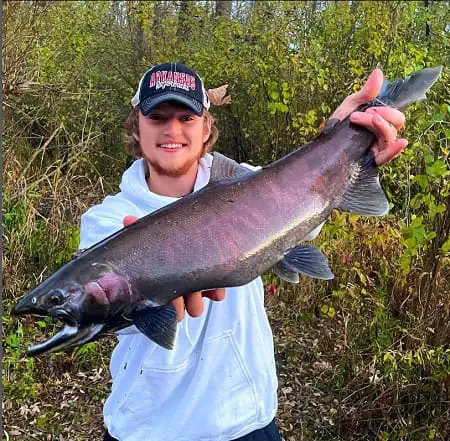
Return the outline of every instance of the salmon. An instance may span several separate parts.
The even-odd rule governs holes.
[[[64,323],[64,328],[45,342],[32,346],[27,353],[31,356],[58,350],[66,350],[100,338],[133,324],[150,339],[167,349],[172,349],[177,325],[176,312],[171,301],[180,296],[197,291],[244,285],[271,269],[283,280],[298,284],[300,274],[326,280],[334,277],[326,258],[319,249],[302,243],[305,237],[328,218],[334,209],[370,216],[382,216],[388,212],[389,205],[379,182],[377,166],[370,148],[376,136],[366,129],[351,123],[348,117],[325,130],[309,143],[284,157],[257,171],[251,171],[218,153],[213,154],[210,183],[204,188],[142,218],[81,253],[22,298],[12,311],[17,315],[49,316]],[[385,81],[378,98],[356,109],[362,111],[370,107],[386,105],[400,109],[425,98],[425,93],[438,78],[442,67],[424,69],[403,80]]]

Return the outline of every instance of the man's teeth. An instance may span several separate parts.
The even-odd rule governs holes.
[[[171,149],[182,148],[183,145],[181,144],[161,144],[160,147],[163,148],[167,148]]]

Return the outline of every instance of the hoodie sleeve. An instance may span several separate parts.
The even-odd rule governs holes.
[[[319,234],[321,230],[325,223],[326,222],[323,222],[304,237],[304,240],[309,241],[311,241],[315,239]]]
[[[123,228],[123,219],[128,215],[133,215],[139,218],[146,214],[133,203],[127,199],[120,192],[113,196],[107,196],[101,203],[90,208],[81,216],[80,227],[80,240],[79,249],[85,249],[92,246],[111,235],[117,231]]]
[[[123,227],[123,218],[126,214],[122,216],[122,210],[118,210],[118,204],[114,202],[115,196],[109,196],[100,204],[92,207],[81,216],[80,229],[80,240],[79,249],[85,249],[92,246],[119,230]]]

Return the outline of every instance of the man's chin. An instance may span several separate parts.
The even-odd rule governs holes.
[[[186,174],[199,160],[201,156],[187,160],[183,163],[179,164],[175,164],[171,163],[169,164],[161,163],[158,161],[147,159],[147,161],[150,165],[150,169],[152,170],[161,176],[165,176],[169,177],[176,178],[180,177]]]

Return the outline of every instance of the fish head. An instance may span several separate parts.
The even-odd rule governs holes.
[[[124,327],[127,323],[122,313],[130,302],[131,292],[130,286],[126,278],[118,274],[108,264],[91,264],[80,268],[70,265],[62,268],[23,297],[14,307],[13,314],[18,316],[29,315],[41,317],[50,317],[55,321],[60,321],[65,325],[59,332],[45,342],[31,347],[27,354],[33,356],[47,352],[68,349],[95,340],[108,330]]]

